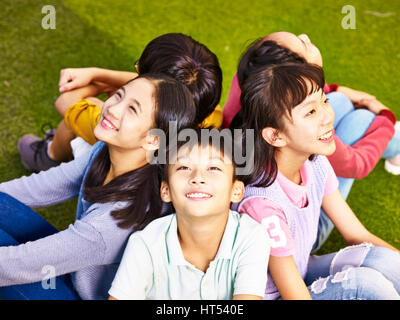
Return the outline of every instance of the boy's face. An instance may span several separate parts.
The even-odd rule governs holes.
[[[161,187],[161,196],[163,201],[168,202],[172,201],[177,214],[185,215],[195,217],[200,217],[224,214],[228,213],[231,202],[240,202],[244,193],[244,186],[242,182],[237,180],[233,182],[234,167],[229,157],[224,156],[221,152],[210,146],[200,146],[196,145],[191,149],[188,147],[181,147],[176,156],[168,168],[169,184],[163,181]]]

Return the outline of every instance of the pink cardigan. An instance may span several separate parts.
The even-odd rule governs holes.
[[[359,179],[368,175],[373,169],[378,162],[395,132],[394,125],[396,121],[395,115],[389,110],[382,110],[375,118],[368,129],[360,140],[351,146],[344,144],[335,134],[336,151],[331,156],[327,157],[331,164],[335,172],[338,177]],[[237,73],[233,78],[227,101],[223,109],[223,128],[228,128],[233,119],[241,107],[240,100],[241,91],[239,86]],[[337,90],[338,84],[332,84],[324,86],[324,92],[327,93]]]

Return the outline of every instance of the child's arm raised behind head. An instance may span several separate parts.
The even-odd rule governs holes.
[[[134,72],[124,71],[120,71],[98,68],[95,67],[91,68],[68,68],[61,70],[60,75],[59,84],[59,88],[60,92],[66,92],[75,89],[83,87],[96,82],[100,82],[110,87],[118,88],[120,87],[130,80],[138,76],[138,74]]]

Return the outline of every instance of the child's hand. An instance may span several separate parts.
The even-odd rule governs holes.
[[[59,85],[59,91],[64,92],[83,87],[89,85],[93,78],[93,68],[67,68],[61,70],[60,74]]]
[[[376,97],[367,93],[353,89],[343,86],[339,86],[337,90],[337,91],[342,93],[346,95],[354,104],[361,104],[362,99],[363,100],[370,99],[376,99]]]
[[[361,99],[360,103],[359,103],[354,107],[365,108],[366,108],[375,114],[379,114],[379,112],[385,109],[389,109],[379,101],[376,99]]]

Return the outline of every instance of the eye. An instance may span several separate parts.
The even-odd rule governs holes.
[[[306,116],[310,116],[316,112],[316,110],[314,109],[310,110],[306,115]]]
[[[177,171],[184,170],[189,170],[190,168],[186,166],[180,166],[176,169]]]
[[[222,171],[219,167],[213,166],[209,168],[209,170],[214,171]]]
[[[130,109],[133,110],[134,113],[137,114],[137,112],[134,106],[129,106]]]
[[[122,96],[122,95],[118,90],[113,96],[116,100],[120,100]]]

